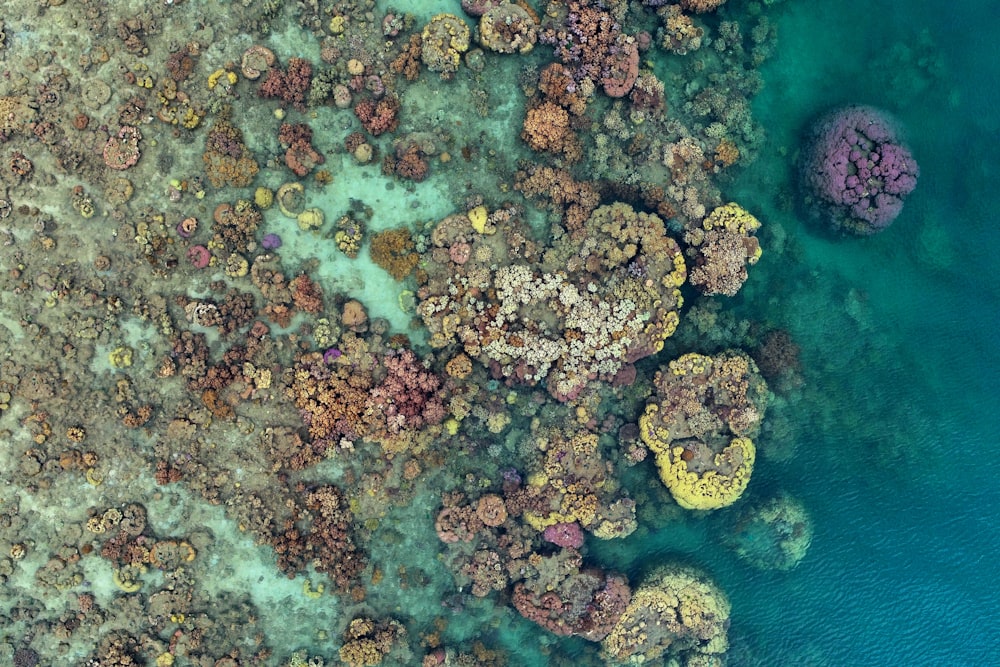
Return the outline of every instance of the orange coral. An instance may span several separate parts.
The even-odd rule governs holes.
[[[724,167],[728,167],[734,164],[739,159],[740,153],[738,147],[729,138],[722,138],[715,150],[715,161]]]
[[[287,394],[299,410],[307,426],[312,441],[311,446],[317,457],[322,457],[328,447],[343,438],[355,439],[367,432],[362,419],[366,409],[372,380],[369,375],[356,371],[345,365],[327,366],[323,361],[323,355],[317,352],[304,355],[300,358]]]
[[[214,187],[223,187],[227,185],[234,187],[245,187],[251,183],[259,170],[259,166],[248,147],[244,144],[241,131],[226,121],[220,121],[209,132],[203,157],[207,178]]]
[[[564,154],[568,160],[574,161],[582,157],[582,149],[579,141],[571,129],[568,111],[554,102],[546,100],[528,109],[523,123],[522,138],[533,150]]]
[[[568,171],[542,166],[532,165],[515,174],[515,189],[520,191],[527,197],[548,197],[551,203],[549,207],[560,213],[567,230],[580,229],[600,202],[600,195],[590,183],[583,181],[576,181]]]
[[[419,77],[422,51],[422,41],[419,34],[414,34],[410,36],[408,44],[401,50],[400,55],[390,63],[390,69],[397,74],[403,74],[408,81],[414,81]]]
[[[361,302],[352,299],[344,303],[341,315],[342,323],[348,328],[354,331],[364,330],[367,324],[368,318],[366,310]]]
[[[465,379],[472,371],[472,363],[470,358],[464,353],[460,353],[447,362],[445,369],[448,375],[460,379]]]
[[[501,525],[506,521],[508,514],[503,498],[496,494],[486,494],[479,499],[476,511],[477,515],[484,525],[491,527],[497,527]]]
[[[562,64],[558,63],[552,63],[544,68],[541,72],[539,80],[539,91],[553,102],[566,109],[574,115],[581,115],[586,109],[586,100],[577,90],[576,83]]]
[[[292,280],[289,285],[292,291],[292,299],[297,308],[309,313],[316,313],[321,311],[323,307],[323,296],[322,291],[317,284],[313,281],[305,274],[301,274]]]

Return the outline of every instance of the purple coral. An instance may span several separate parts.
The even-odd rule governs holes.
[[[266,250],[275,250],[281,247],[282,243],[281,237],[273,233],[269,233],[264,235],[261,242],[262,247]]]
[[[802,181],[818,212],[824,215],[836,229],[863,235],[875,234],[889,226],[902,210],[904,198],[916,187],[919,168],[907,147],[898,139],[897,124],[891,116],[882,110],[866,106],[850,106],[835,110],[821,117],[811,128],[801,163]]]

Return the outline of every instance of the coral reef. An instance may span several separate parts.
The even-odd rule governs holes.
[[[207,135],[205,150],[202,156],[206,175],[210,183],[218,189],[227,186],[242,187],[250,185],[259,170],[259,166],[250,150],[243,142],[242,132],[227,121],[221,120],[212,127]]]
[[[373,235],[371,239],[370,251],[373,262],[384,269],[397,281],[403,280],[413,272],[420,258],[409,230],[404,228],[383,231]]]
[[[127,125],[120,128],[117,134],[109,138],[103,150],[104,163],[110,168],[116,170],[125,170],[135,165],[140,158],[139,142],[142,137],[137,127]]]
[[[461,62],[461,55],[469,49],[471,31],[466,23],[460,18],[451,14],[442,13],[434,16],[424,27],[421,34],[421,60],[430,71],[438,72],[442,78],[450,78],[458,69]]]
[[[380,664],[387,655],[402,642],[406,635],[406,631],[403,625],[394,620],[375,620],[363,617],[352,619],[343,635],[343,644],[339,651],[340,661],[350,667],[373,667]]]
[[[484,48],[501,53],[527,53],[533,48],[537,40],[537,26],[531,15],[523,7],[511,2],[496,4],[481,15],[478,26],[477,39]]]
[[[399,101],[394,95],[388,95],[377,100],[366,98],[359,101],[354,108],[354,113],[361,122],[366,131],[373,136],[378,136],[384,133],[394,131],[398,124]]]
[[[611,492],[606,471],[607,467],[599,452],[597,435],[576,429],[565,433],[553,430],[541,430],[533,435],[533,443],[546,454],[535,471],[529,475],[523,497],[530,503],[523,513],[523,520],[538,531],[545,531],[555,526],[562,526],[554,531],[549,531],[545,539],[553,543],[578,541],[574,536],[574,524],[602,539],[625,537],[635,529],[634,505],[623,496]]]
[[[453,215],[440,222],[430,238],[438,251],[428,266],[429,282],[418,291],[418,311],[431,333],[431,346],[442,347],[460,341],[469,357],[479,358],[496,376],[531,385],[544,381],[549,393],[561,401],[575,400],[593,379],[611,381],[630,364],[659,350],[676,327],[681,299],[679,289],[687,274],[679,245],[665,233],[662,221],[655,215],[637,212],[621,203],[596,209],[575,233],[562,236],[544,254],[538,270],[524,263],[505,264],[506,258],[514,256],[530,260],[543,250],[528,241],[513,211],[495,211],[486,233],[476,232],[468,215]],[[457,243],[469,245],[469,259],[460,265],[451,259],[451,246]],[[484,308],[469,307],[477,301],[484,301]],[[471,285],[463,276],[473,277]]]
[[[736,293],[758,255],[756,218],[722,198],[717,181],[753,163],[763,140],[749,103],[762,82],[756,71],[774,40],[768,5],[698,17],[711,2],[462,0],[463,16],[391,9],[370,0],[337,2],[140,3],[13,0],[0,23],[0,148],[0,329],[10,350],[0,362],[0,457],[10,491],[0,501],[1,663],[108,665],[475,665],[498,667],[530,658],[502,652],[501,607],[523,616],[524,650],[557,664],[567,644],[582,665],[600,662],[598,641],[632,662],[634,592],[603,542],[648,530],[650,514],[680,515],[642,460],[645,440],[679,503],[700,508],[732,501],[747,483],[765,395],[751,362],[732,352],[677,360],[685,378],[650,377],[655,353],[681,354],[695,334],[676,339],[689,267],[697,333],[722,312],[703,305],[702,295]],[[786,503],[742,515],[731,546],[739,552],[750,535],[768,538],[768,556],[803,548],[799,516]],[[752,345],[764,374],[781,386],[802,382],[796,346],[762,325],[728,337]],[[649,651],[697,662],[693,636],[716,642],[708,627],[685,610],[672,644],[653,631]],[[713,352],[724,334],[703,333]],[[629,422],[650,401],[641,426]]]
[[[266,99],[278,99],[300,111],[305,111],[307,95],[309,91],[312,79],[312,66],[309,61],[298,57],[290,58],[286,69],[281,69],[268,63],[266,55],[261,59],[268,67],[266,76],[260,84],[258,90],[258,95]]]
[[[718,295],[735,296],[747,278],[747,265],[753,265],[758,261],[762,253],[758,240],[754,235],[761,223],[743,208],[733,202],[713,210],[705,219],[701,229],[689,230],[685,235],[685,240],[691,247],[688,253],[694,256],[689,275],[689,282],[707,296]]]

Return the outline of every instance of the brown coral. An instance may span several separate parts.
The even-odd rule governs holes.
[[[409,230],[405,228],[398,228],[384,231],[373,235],[371,241],[371,257],[373,262],[385,270],[397,281],[401,281],[411,274],[419,261],[420,256],[415,250],[415,245]]]
[[[496,527],[501,525],[506,521],[508,514],[503,498],[496,494],[486,494],[479,499],[477,505],[476,514],[483,523],[489,527]]]
[[[679,3],[683,10],[698,13],[705,13],[713,11],[725,3],[726,0],[680,0]]]

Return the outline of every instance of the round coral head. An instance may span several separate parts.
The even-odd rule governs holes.
[[[904,199],[914,190],[919,174],[919,168],[909,149],[901,140],[898,122],[885,111],[870,106],[849,106],[831,111],[818,119],[810,129],[800,165],[803,188],[812,212],[826,219],[834,229],[869,236],[888,227],[902,211]]]

